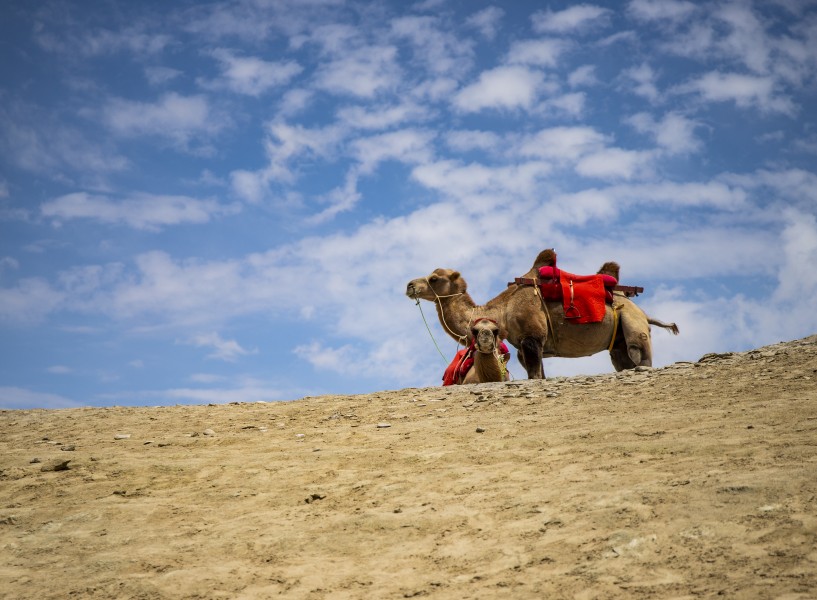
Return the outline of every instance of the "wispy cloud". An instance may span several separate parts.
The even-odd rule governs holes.
[[[302,72],[303,68],[296,62],[291,60],[271,62],[255,57],[240,56],[226,48],[220,48],[213,51],[212,55],[219,63],[221,70],[221,77],[213,80],[199,78],[198,83],[207,90],[227,89],[236,93],[258,97],[273,88],[282,86],[288,83],[296,76]]]
[[[544,78],[541,72],[521,66],[501,66],[481,73],[476,81],[462,89],[453,97],[453,103],[456,108],[465,112],[478,112],[485,109],[530,109],[536,101],[540,90],[544,83]]]
[[[539,33],[558,33],[562,34],[580,31],[606,24],[612,12],[606,8],[589,4],[579,4],[560,11],[545,10],[533,14],[531,18],[534,30]]]
[[[466,20],[466,25],[477,29],[483,37],[490,40],[496,36],[500,21],[506,12],[502,9],[495,6],[490,6],[469,16]]]
[[[795,116],[797,108],[790,98],[777,92],[774,79],[770,77],[755,76],[736,73],[723,73],[714,71],[695,78],[684,84],[677,86],[673,91],[677,93],[690,93],[697,94],[702,100],[712,102],[734,102],[739,108],[756,108],[765,113],[782,113],[789,116]]]
[[[28,389],[17,387],[5,386],[7,387],[0,387],[0,408],[7,409],[29,409],[36,408],[51,409],[68,408],[80,406],[80,404],[63,396],[55,394],[35,391]]]
[[[202,200],[184,196],[165,196],[137,193],[128,198],[116,200],[106,196],[94,195],[83,192],[75,192],[44,203],[40,208],[41,215],[57,224],[74,219],[89,219],[108,224],[124,225],[137,229],[156,231],[163,227],[182,224],[200,224],[205,223],[216,217],[233,214],[240,210],[240,205],[222,205],[214,200]]]
[[[258,349],[249,350],[244,348],[235,340],[224,340],[216,331],[197,335],[190,339],[188,343],[197,347],[212,348],[213,352],[207,355],[207,358],[222,360],[228,362],[235,362],[239,357],[258,353]]]
[[[164,95],[155,102],[145,102],[116,98],[109,99],[102,109],[102,119],[114,133],[124,136],[152,136],[167,139],[181,149],[189,149],[193,143],[199,140],[206,140],[225,126],[226,122],[222,117],[215,118],[209,102],[204,95],[183,96],[173,91]]]

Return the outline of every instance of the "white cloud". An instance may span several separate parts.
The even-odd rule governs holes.
[[[786,224],[781,236],[782,248],[785,261],[778,274],[779,284],[773,296],[776,301],[789,302],[799,306],[802,298],[817,299],[817,272],[814,268],[817,260],[817,217],[813,214],[805,214],[790,208],[784,215]],[[807,309],[800,315],[789,315],[790,320],[797,322],[801,316],[817,326],[817,311]],[[812,332],[816,329],[807,329],[804,322],[797,326],[804,332]]]
[[[340,213],[349,211],[356,205],[362,196],[357,188],[358,178],[358,171],[355,169],[350,169],[347,173],[343,185],[337,187],[331,191],[322,199],[326,203],[330,203],[327,208],[312,216],[308,221],[311,224],[318,224],[330,220]]]
[[[466,19],[465,24],[478,30],[483,37],[490,40],[494,39],[499,28],[501,20],[506,12],[502,9],[495,6],[490,6],[471,15]]]
[[[599,84],[599,80],[595,73],[596,66],[592,65],[584,65],[572,71],[568,77],[568,83],[571,87],[592,86]]]
[[[208,358],[222,360],[228,362],[235,362],[239,357],[258,353],[258,349],[250,350],[243,348],[236,340],[225,340],[217,332],[208,332],[210,333],[195,335],[188,343],[197,347],[212,348],[214,351],[206,357]]]
[[[676,112],[669,112],[660,121],[656,121],[652,116],[646,113],[639,113],[627,119],[626,122],[630,123],[637,131],[651,135],[660,148],[673,155],[690,153],[698,151],[702,146],[701,140],[695,136],[695,130],[700,124]]]
[[[0,274],[2,274],[4,270],[10,269],[15,270],[19,269],[20,265],[18,260],[7,256],[0,258]]]
[[[46,280],[39,278],[28,278],[19,280],[14,287],[0,288],[0,321],[18,324],[30,324],[40,322],[63,302],[65,294],[53,288]]]
[[[400,81],[400,70],[396,62],[396,49],[391,46],[378,46],[376,47],[366,47],[345,52],[337,58],[321,65],[317,71],[314,84],[318,89],[337,95],[345,95],[362,98],[373,98],[379,93],[395,89]]]
[[[223,118],[215,118],[205,96],[201,95],[184,96],[172,92],[164,95],[155,103],[134,101],[117,98],[108,101],[102,110],[102,118],[115,133],[125,136],[155,136],[168,139],[185,148],[194,138],[201,136],[209,136],[220,130],[225,124]]]
[[[465,112],[477,112],[484,109],[530,109],[534,104],[538,93],[544,82],[543,76],[541,72],[519,66],[501,66],[481,73],[477,82],[469,85],[457,92],[453,99],[453,103],[456,108]]]
[[[148,33],[144,25],[138,24],[118,30],[100,28],[76,27],[70,20],[66,20],[64,15],[46,9],[39,12],[33,38],[43,49],[57,54],[70,55],[81,55],[85,57],[107,56],[120,52],[127,52],[141,58],[154,56],[160,53],[174,41],[171,36],[163,33]],[[59,29],[59,33],[51,32]]]
[[[152,66],[144,68],[145,76],[149,83],[154,86],[159,86],[164,84],[177,78],[183,74],[182,71],[164,66]]]
[[[741,61],[752,71],[759,74],[766,74],[770,71],[771,49],[768,37],[763,26],[750,6],[737,3],[731,3],[718,6],[713,15],[727,27],[728,33],[720,39],[718,45],[723,54]]]
[[[539,107],[539,111],[545,114],[563,114],[575,118],[579,118],[584,114],[587,96],[584,92],[575,92],[552,97],[541,103]]]
[[[473,150],[481,150],[490,152],[500,150],[502,143],[502,137],[494,132],[486,131],[459,130],[449,132],[445,137],[446,144],[451,148],[460,152],[465,152]]]
[[[514,64],[554,67],[558,65],[560,57],[568,50],[569,44],[563,40],[557,39],[535,39],[533,40],[522,40],[513,42],[507,56],[507,63]]]
[[[546,163],[534,161],[506,166],[494,167],[477,163],[464,164],[454,161],[445,160],[417,167],[412,171],[413,178],[425,186],[439,191],[453,198],[467,199],[467,204],[461,210],[479,210],[480,206],[475,200],[475,196],[491,196],[497,198],[485,207],[493,209],[506,195],[510,197],[516,195],[521,198],[530,197],[541,180],[551,172],[551,166]]]
[[[414,61],[418,63],[429,76],[457,75],[470,69],[473,56],[473,41],[466,38],[459,38],[455,35],[441,26],[441,20],[435,17],[419,16],[399,17],[391,21],[391,28],[394,35],[407,40],[411,43]]]
[[[346,106],[339,109],[337,115],[341,123],[355,129],[384,129],[399,125],[409,120],[422,121],[427,117],[428,109],[412,102],[403,102],[399,104],[379,106]]]
[[[69,408],[79,406],[79,403],[73,401],[60,395],[48,393],[38,392],[22,388],[6,386],[8,387],[0,387],[0,408],[7,409],[28,409],[37,408],[48,409]]]
[[[621,149],[617,148],[606,148],[581,158],[576,165],[576,172],[583,176],[608,180],[628,180],[644,176],[650,172],[654,156],[650,152]]]
[[[757,108],[763,112],[777,112],[792,116],[796,113],[796,107],[789,98],[776,94],[776,86],[773,77],[762,77],[733,73],[724,73],[713,71],[705,74],[675,88],[675,92],[699,94],[703,100],[714,102],[733,102],[740,108]]]
[[[66,174],[96,177],[100,175],[122,171],[130,165],[129,160],[112,146],[110,140],[96,140],[87,131],[68,125],[46,110],[30,105],[23,106],[13,102],[6,106],[0,105],[0,153],[11,163],[24,170],[57,179],[65,179]]]
[[[148,399],[158,399],[165,402],[169,401],[178,402],[223,404],[234,402],[248,403],[277,401],[286,398],[296,396],[296,394],[290,395],[277,388],[267,386],[260,382],[249,382],[245,385],[234,387],[206,388],[173,388],[162,390],[135,392],[129,392],[117,394],[103,394],[100,398],[109,401],[115,401],[124,397],[130,399],[137,397]]]
[[[294,88],[286,91],[281,98],[279,106],[279,115],[282,117],[289,117],[301,113],[311,104],[315,97],[315,92],[311,90],[300,88]]]
[[[282,86],[289,83],[292,79],[304,70],[296,61],[285,61],[269,62],[256,57],[242,57],[225,48],[219,48],[212,52],[213,57],[219,61],[221,69],[221,78],[211,81],[199,80],[200,85],[208,89],[228,89],[236,93],[258,97],[272,88]]]
[[[374,171],[378,164],[386,160],[395,160],[409,164],[423,163],[429,160],[433,155],[431,144],[435,136],[434,132],[415,129],[406,129],[357,139],[350,143],[351,154],[359,163],[359,173],[368,174]]]
[[[267,124],[264,146],[268,162],[267,166],[257,171],[237,170],[230,174],[232,189],[237,196],[250,203],[259,203],[270,195],[270,184],[293,184],[299,176],[297,168],[292,169],[291,164],[305,157],[319,157],[325,159],[333,158],[336,148],[346,134],[346,129],[337,125],[311,129],[298,125],[290,125],[278,120]]]
[[[113,200],[105,196],[93,195],[83,192],[78,192],[65,195],[43,204],[40,209],[42,215],[58,223],[74,219],[89,219],[108,224],[118,224],[144,230],[155,231],[163,227],[187,223],[200,224],[208,222],[214,217],[236,213],[239,207],[235,205],[228,206],[220,205],[216,200],[201,200],[184,196],[137,194],[122,200]]]
[[[317,341],[296,346],[292,351],[300,358],[308,362],[320,371],[327,370],[338,373],[353,374],[358,373],[365,365],[357,357],[356,349],[350,345],[345,345],[338,348],[328,347]]]
[[[637,19],[643,21],[679,21],[690,17],[696,10],[695,4],[686,0],[631,0],[628,5],[628,11]]]
[[[567,33],[585,30],[592,27],[606,24],[612,11],[608,9],[594,5],[586,4],[578,4],[563,10],[554,12],[549,9],[545,11],[536,12],[531,17],[534,31],[538,33]]]
[[[634,93],[647,99],[652,103],[660,101],[661,95],[656,85],[657,75],[647,63],[643,63],[639,66],[630,68],[623,71],[622,75],[636,84],[633,90]]]
[[[524,138],[519,148],[519,152],[522,156],[543,158],[560,161],[576,161],[582,156],[602,149],[609,138],[590,127],[581,126],[579,127],[557,127],[544,129],[535,134]]]

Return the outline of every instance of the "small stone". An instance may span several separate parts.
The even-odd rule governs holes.
[[[77,448],[73,445],[68,445],[60,448],[61,451],[65,451],[69,452],[77,450],[75,449]]]
[[[130,439],[131,435],[132,434],[116,434],[114,437],[115,440],[121,440]]]
[[[476,429],[476,433],[484,433],[485,431],[486,430],[482,427],[477,427]]]
[[[208,428],[203,431],[202,434],[206,436],[213,436],[215,435],[215,431],[211,429]]]
[[[68,460],[63,461],[56,461],[50,464],[44,465],[41,468],[41,472],[60,471],[69,470],[70,468],[69,463],[72,461]]]
[[[377,428],[389,428],[392,426],[388,423],[382,422],[384,423],[379,423],[377,424]]]
[[[40,459],[35,457],[31,459],[30,464],[34,464],[42,462],[41,461]]]

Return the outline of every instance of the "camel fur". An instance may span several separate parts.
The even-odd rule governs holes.
[[[500,349],[500,343],[504,336],[497,323],[490,319],[478,317],[472,325],[470,333],[475,343],[473,355],[474,362],[461,383],[466,384],[507,381],[508,377],[505,362],[506,358]]]
[[[652,366],[650,323],[676,331],[677,327],[648,317],[642,310],[623,294],[616,293],[614,305],[619,314],[617,320],[610,305],[602,322],[577,325],[566,321],[562,302],[544,302],[534,286],[512,285],[482,306],[478,306],[468,292],[466,281],[458,271],[439,268],[426,277],[415,279],[408,283],[406,293],[410,298],[434,302],[443,330],[463,345],[468,336],[471,322],[476,314],[494,319],[507,334],[507,339],[518,351],[517,356],[530,379],[544,379],[543,357],[577,357],[588,356],[608,349],[615,331],[616,335],[610,354],[613,366],[618,371],[639,366]],[[540,254],[525,278],[535,278],[538,274],[538,268],[547,264],[542,260],[552,260],[555,266],[556,253],[549,249]]]

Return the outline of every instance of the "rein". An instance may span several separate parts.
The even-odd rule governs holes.
[[[435,294],[435,302],[439,307],[441,320],[448,333],[457,338],[462,345],[465,346],[462,340],[467,340],[467,336],[456,334],[447,323],[445,319],[444,310],[441,302],[439,301],[442,299],[454,297],[462,295],[464,292],[440,296],[431,285],[431,284],[426,277],[425,280],[429,288]],[[419,306],[419,298],[417,301]]]
[[[446,329],[459,340],[467,339],[467,337],[458,335],[452,331],[445,320],[443,307],[439,299],[453,297],[462,295],[462,293],[453,294],[441,296],[436,293],[427,278],[426,279],[428,286],[435,295],[435,304],[439,304],[441,319]],[[416,304],[420,311],[423,321],[435,347],[442,358],[445,364],[448,364],[448,360],[440,349],[436,341],[425,317],[420,300],[420,298],[415,296]]]

